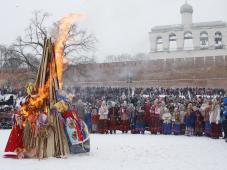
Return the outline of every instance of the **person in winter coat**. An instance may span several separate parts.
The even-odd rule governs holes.
[[[100,108],[99,109],[99,116],[100,114],[99,121],[99,126],[98,124],[99,133],[103,134],[107,134],[108,132],[108,109],[105,101],[103,101]]]
[[[24,145],[23,142],[24,129],[23,126],[23,119],[21,115],[19,113],[15,112],[14,114],[15,118],[15,121],[12,127],[12,128],[7,144],[5,148],[5,152],[16,152],[16,148],[17,149],[21,148],[22,149]]]
[[[98,109],[96,107],[92,107],[91,115],[92,127],[92,133],[98,133],[98,127],[99,119],[100,115],[98,113]]]
[[[85,121],[85,104],[81,101],[83,100],[78,100],[78,102],[76,104],[77,111],[79,115],[80,119],[83,119],[81,120]]]
[[[134,128],[135,133],[140,133],[144,134],[145,128],[144,112],[143,107],[139,106],[138,106],[136,110],[135,126],[135,130]]]
[[[184,120],[186,128],[185,131],[185,135],[188,136],[192,136],[194,133],[194,120],[195,122],[194,117],[195,114],[193,112],[193,107],[191,103],[189,103],[187,109],[186,113],[185,114]]]
[[[129,115],[127,111],[127,103],[128,102],[124,101],[121,106],[119,110],[120,120],[120,129],[122,132],[123,133],[128,133],[129,129],[130,131]]]
[[[110,106],[108,114],[109,122],[109,128],[110,134],[115,133],[116,135],[116,131],[118,127],[118,119],[119,121],[118,112],[118,108],[116,106],[115,102],[111,102],[111,108]]]
[[[151,105],[148,97],[144,105],[144,114],[145,128],[148,129],[149,129],[150,123],[150,113]]]
[[[198,136],[202,136],[203,134],[203,117],[201,113],[197,107],[193,108],[193,109],[195,113],[196,118],[195,123],[195,135]]]
[[[174,134],[175,135],[179,135],[181,133],[180,124],[181,123],[180,118],[180,112],[178,108],[175,108],[174,111],[172,119],[173,125],[172,131]]]
[[[204,130],[205,136],[206,136],[210,137],[211,135],[211,128],[210,119],[209,121],[210,117],[210,112],[212,107],[212,103],[210,102],[209,101],[205,107],[204,105]]]
[[[131,131],[132,134],[137,133],[133,130],[135,130],[136,120],[136,110],[133,104],[131,104],[133,103],[129,104],[128,108],[127,106],[127,111],[129,114],[130,127]]]
[[[88,128],[89,132],[93,131],[92,130],[92,125],[91,114],[91,110],[92,110],[90,105],[87,103],[85,109],[85,122]]]
[[[172,117],[170,113],[169,109],[165,108],[164,113],[162,116],[163,123],[162,126],[162,133],[165,134],[171,134],[171,128],[172,126],[171,121]]]
[[[190,112],[186,111],[185,114],[184,120],[185,126],[185,134],[186,136],[190,136],[191,135],[190,132],[190,128],[191,128],[190,124],[191,126],[190,121]]]
[[[180,134],[183,135],[185,134],[185,125],[184,121],[185,111],[185,106],[182,104],[179,105],[180,119],[180,130],[181,130]]]
[[[162,130],[161,130],[163,122],[162,117],[165,111],[166,105],[165,101],[166,99],[167,98],[161,99],[160,100],[160,101],[157,108],[157,105],[155,108],[155,113],[159,113],[159,132],[162,133]]]
[[[221,108],[221,112],[222,124],[224,135],[223,139],[227,139],[227,104],[223,104],[223,106]]]
[[[152,134],[156,134],[161,131],[161,127],[160,129],[161,122],[160,124],[161,120],[160,119],[161,109],[158,103],[156,103],[151,107],[150,114],[151,112],[150,123],[150,131]]]
[[[193,136],[195,131],[196,116],[196,111],[194,111],[198,109],[197,108],[195,105],[193,108],[192,106],[192,110],[190,114],[191,128],[191,136]]]
[[[215,139],[217,139],[222,136],[221,130],[220,117],[220,106],[217,100],[215,99],[213,99],[212,103],[212,107],[210,112],[210,116],[211,132],[211,137]]]
[[[226,143],[227,141],[227,95],[226,98],[225,96],[223,100],[222,111],[222,123],[224,135],[224,137],[222,138],[226,139]]]

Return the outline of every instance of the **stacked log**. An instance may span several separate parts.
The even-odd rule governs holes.
[[[59,90],[59,84],[57,72],[57,68],[55,55],[54,50],[54,45],[50,39],[45,38],[44,43],[43,55],[41,61],[37,75],[35,84],[35,88],[38,94],[34,98],[40,97],[44,96],[42,99],[42,108],[38,108],[39,112],[35,114],[38,115],[43,111],[43,112],[47,113],[47,117],[48,123],[40,129],[32,129],[29,121],[28,120],[24,131],[24,142],[26,150],[36,150],[36,156],[40,159],[50,157],[61,157],[65,156],[69,153],[69,149],[67,140],[63,125],[59,117],[57,112],[53,113],[52,108],[57,102],[56,91]]]

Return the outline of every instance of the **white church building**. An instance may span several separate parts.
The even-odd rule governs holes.
[[[158,59],[181,58],[194,57],[219,56],[223,56],[227,55],[227,23],[222,21],[207,22],[193,23],[193,7],[186,2],[185,4],[181,6],[180,11],[182,19],[181,24],[177,25],[156,26],[152,28],[149,33],[150,45],[150,54],[149,52],[150,59]]]

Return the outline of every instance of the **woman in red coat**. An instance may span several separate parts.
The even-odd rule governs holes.
[[[147,99],[145,105],[144,106],[144,110],[145,114],[144,114],[145,128],[148,129],[149,129],[150,125],[150,121],[151,117],[150,115],[151,115],[150,111],[151,109],[151,105],[149,99]]]
[[[22,149],[23,147],[23,129],[22,125],[23,121],[21,116],[17,114],[15,114],[14,117],[15,117],[15,121],[10,134],[5,150],[5,152],[14,152],[18,149]]]
[[[99,115],[96,107],[93,107],[92,110],[91,114],[92,124],[92,133],[98,133],[98,127],[99,119],[100,115]]]
[[[157,101],[157,99],[154,104],[151,108],[150,113],[151,113],[150,126],[150,132],[153,134],[158,134],[156,133],[160,132],[160,113],[161,111]]]

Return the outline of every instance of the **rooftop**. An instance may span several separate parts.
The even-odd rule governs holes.
[[[227,27],[227,23],[222,21],[214,21],[210,22],[205,22],[193,23],[192,25],[192,29],[208,28],[211,27]],[[182,31],[184,28],[182,24],[179,24],[175,25],[170,25],[156,26],[151,29],[151,32],[159,32],[176,31]]]
[[[181,6],[180,10],[181,14],[184,13],[193,13],[193,8],[189,3],[188,5],[187,0],[184,5]]]

